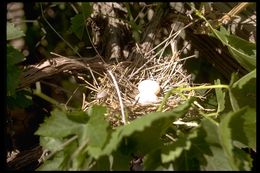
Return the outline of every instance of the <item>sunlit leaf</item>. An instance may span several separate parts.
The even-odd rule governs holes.
[[[184,149],[185,150],[189,150],[191,146],[191,139],[196,137],[197,135],[197,131],[194,131],[188,134],[183,137],[179,138],[177,141],[172,144],[168,146],[163,148],[162,151],[161,160],[162,158],[162,163],[166,163],[172,161],[173,161],[180,156]]]
[[[25,36],[24,32],[19,28],[14,26],[14,24],[12,23],[7,22],[7,40],[10,40],[18,38]]]
[[[135,146],[132,146],[132,149],[137,148],[141,149],[143,153],[144,152],[148,152],[152,149],[156,149],[153,147],[159,146],[162,144],[159,138],[162,134],[172,123],[175,119],[184,115],[185,115],[193,100],[192,99],[177,107],[173,111],[165,112],[156,112],[148,114],[131,122],[132,123],[118,128],[113,133],[109,142],[106,146],[104,150],[104,154],[109,154],[116,149],[118,145],[122,142],[123,138],[126,138],[126,142],[134,142]],[[125,144],[129,147],[130,145]],[[134,139],[138,139],[137,141]],[[129,152],[131,151],[126,151]]]
[[[224,116],[219,126],[219,134],[221,143],[223,147],[223,149],[228,159],[228,161],[233,170],[250,170],[251,165],[251,161],[249,158],[251,157],[246,157],[240,158],[241,154],[246,155],[243,151],[239,150],[236,149],[233,144],[233,140],[232,137],[235,136],[240,136],[237,138],[243,138],[246,136],[243,131],[242,133],[243,126],[238,128],[237,123],[235,129],[233,123],[236,123],[239,117],[240,116],[246,113],[247,108],[244,108],[236,112],[231,112]],[[250,135],[255,135],[255,133],[254,133]],[[240,133],[238,134],[233,134],[235,133]],[[240,124],[242,123],[244,122],[240,122]],[[239,139],[242,140],[243,142],[243,139]],[[237,129],[239,128],[240,130]]]
[[[230,101],[234,111],[238,111],[241,108],[245,106],[249,106],[253,108],[256,108],[256,70],[254,70],[246,75],[240,79],[236,81],[235,80],[233,84],[231,84],[230,90],[229,88]]]
[[[256,110],[248,107],[247,109],[242,109],[242,110],[229,115],[230,117],[231,115],[230,123],[229,125],[232,130],[232,139],[236,140],[253,149],[256,151]]]
[[[64,158],[64,156],[62,152],[61,152],[55,156],[56,157],[50,160],[46,160],[40,167],[35,170],[39,171],[53,171],[62,170],[58,168],[60,167],[59,166],[62,162]]]
[[[255,69],[256,67],[256,45],[253,43],[247,41],[239,37],[234,35],[230,35],[225,29],[224,27],[221,27],[221,30],[219,31],[215,29],[213,29],[213,31],[215,35],[223,44],[227,46],[234,59],[240,63],[243,67],[249,71],[251,71]]]
[[[43,136],[53,137],[60,138],[65,137],[69,135],[77,134],[80,132],[83,125],[78,124],[68,119],[65,112],[55,109],[55,110],[51,112],[51,116],[50,117],[45,119],[44,123],[40,125],[39,129],[34,133],[41,136]]]
[[[92,106],[88,111],[90,118],[88,122],[85,126],[83,132],[84,130],[83,140],[88,140],[88,147],[87,149],[90,155],[95,158],[101,151],[104,145],[107,140],[109,132],[108,128],[109,124],[108,123],[105,119],[106,108],[101,106]]]
[[[226,92],[224,92],[221,88],[217,88],[215,89],[217,101],[218,103],[218,107],[217,112],[218,114],[222,112],[225,108],[225,98]],[[221,84],[219,79],[215,81],[215,85],[217,85]]]
[[[211,171],[222,170],[231,170],[231,168],[228,162],[220,142],[218,130],[218,126],[214,123],[211,121],[207,119],[203,119],[201,123],[201,126],[198,130],[198,137],[193,139],[192,140],[191,144],[192,142],[191,150],[187,151],[185,156],[182,160],[189,164],[180,169],[181,170],[207,170]],[[192,165],[192,163],[194,164],[198,163],[198,166],[194,165]],[[182,163],[180,166],[183,165]]]

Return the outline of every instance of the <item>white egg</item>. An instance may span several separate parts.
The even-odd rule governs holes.
[[[156,95],[159,94],[160,90],[160,86],[159,86],[158,82],[151,80],[143,80],[145,81],[141,81],[138,86],[138,89],[140,93],[151,93]]]
[[[143,93],[139,93],[136,97],[136,101],[138,98],[138,103],[142,105],[149,105],[155,103],[159,102],[158,101],[158,97],[154,94],[153,93],[141,92]]]

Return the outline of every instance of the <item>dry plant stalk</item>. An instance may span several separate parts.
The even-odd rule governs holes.
[[[180,59],[180,51],[172,50],[172,56],[163,56],[166,47],[173,43],[174,40],[168,38],[171,37],[175,34],[176,36],[181,33],[177,31],[176,33],[171,33],[167,39],[167,41],[163,41],[163,44],[161,44],[163,48],[159,52],[161,53],[156,55],[155,57],[152,53],[148,55],[143,55],[142,52],[138,52],[142,55],[147,57],[143,59],[134,59],[131,61],[122,61],[114,64],[110,64],[108,68],[115,78],[118,85],[118,90],[115,89],[115,85],[112,80],[108,77],[108,73],[105,71],[103,77],[98,78],[100,87],[95,86],[97,91],[92,90],[92,95],[96,95],[96,98],[84,108],[86,109],[90,104],[101,103],[105,104],[109,109],[107,117],[114,127],[115,126],[122,125],[121,116],[114,116],[117,114],[123,114],[122,111],[126,110],[128,116],[128,120],[130,121],[138,117],[148,113],[156,111],[160,103],[153,104],[144,106],[138,104],[135,98],[138,93],[138,85],[142,80],[149,79],[155,80],[160,83],[161,89],[161,93],[159,97],[161,101],[165,93],[174,87],[182,86],[187,88],[190,84],[191,76],[187,74],[183,67],[183,61],[184,61],[195,56],[192,56]],[[179,96],[175,95],[170,97],[163,111],[166,111],[171,109],[186,99]],[[194,96],[194,92],[186,92],[186,97]],[[118,99],[119,91],[121,99]],[[143,60],[143,64],[139,63]],[[122,109],[122,104],[125,106]],[[122,100],[123,104],[119,101]],[[161,58],[155,58],[159,56]],[[147,60],[149,61],[147,64]]]

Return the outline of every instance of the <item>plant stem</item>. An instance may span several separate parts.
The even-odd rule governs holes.
[[[65,107],[64,107],[54,99],[46,95],[40,91],[39,92],[36,88],[34,91],[33,89],[33,94],[39,97],[52,104],[59,108],[59,109],[64,110],[65,110]]]
[[[230,86],[226,85],[218,84],[220,85],[216,85],[202,86],[191,87],[185,88],[174,88],[167,92],[164,97],[162,101],[157,110],[157,112],[161,112],[163,108],[163,107],[166,103],[169,97],[175,93],[183,91],[199,90],[207,89],[220,88],[224,88],[229,89],[229,87]]]

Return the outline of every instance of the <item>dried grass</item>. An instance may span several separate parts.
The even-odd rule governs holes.
[[[175,87],[181,86],[186,87],[190,86],[191,78],[184,69],[183,65],[186,59],[194,57],[192,56],[181,59],[179,56],[181,52],[174,50],[173,41],[174,38],[176,38],[180,32],[174,37],[171,34],[167,39],[159,44],[164,45],[155,55],[154,51],[150,51],[148,56],[139,50],[143,57],[143,59],[135,59],[132,61],[124,61],[111,65],[109,70],[115,78],[119,88],[122,102],[124,106],[124,110],[122,110],[122,106],[120,106],[120,101],[114,82],[109,74],[105,73],[97,79],[100,86],[91,86],[87,83],[89,89],[93,88],[91,92],[93,102],[88,102],[84,98],[82,108],[87,109],[92,104],[101,103],[107,106],[109,110],[107,117],[114,127],[122,124],[121,112],[124,111],[128,117],[128,122],[140,116],[142,116],[148,113],[156,111],[160,103],[147,106],[142,106],[138,104],[135,98],[138,93],[138,85],[142,80],[149,79],[155,80],[161,85],[161,92],[159,98],[161,100],[166,92]],[[162,112],[172,109],[192,95],[194,95],[193,91],[187,91],[183,96],[174,95],[169,98],[166,105]],[[164,56],[165,50],[171,43],[172,55],[168,55]]]

